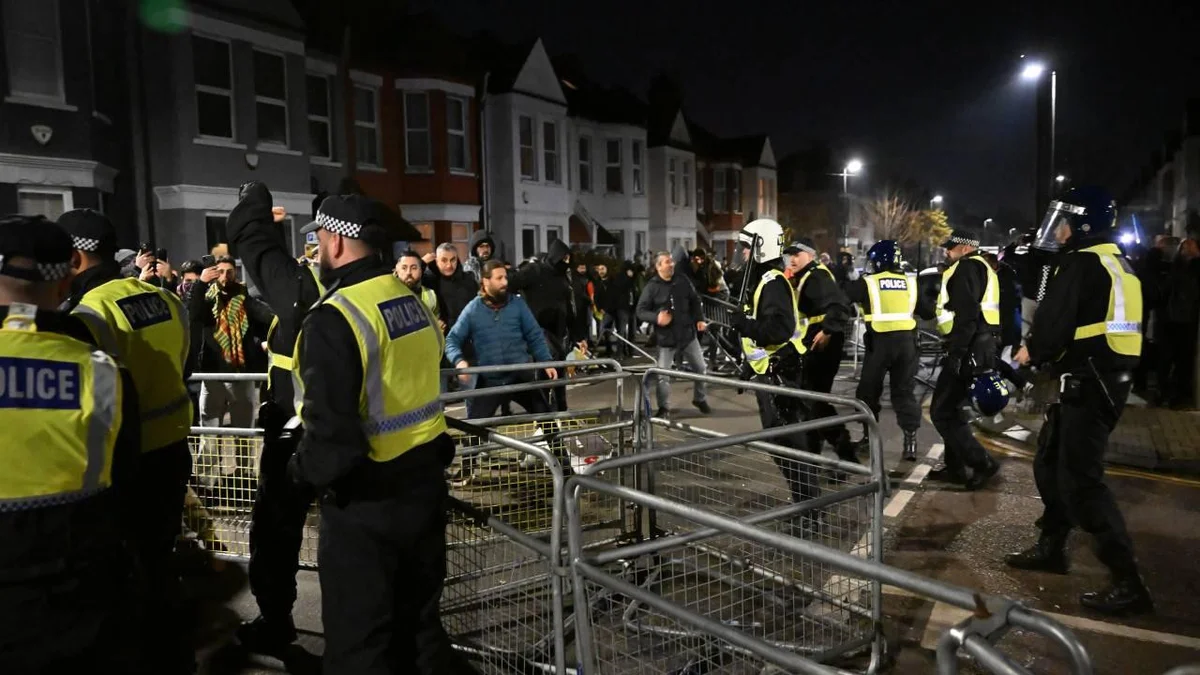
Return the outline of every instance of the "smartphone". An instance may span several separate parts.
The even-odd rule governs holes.
[[[140,242],[139,247],[138,253],[143,254],[152,252],[154,250],[149,242]]]
[[[216,261],[215,256],[211,255],[205,255],[200,258],[200,263],[203,268],[208,268],[216,266]]]
[[[155,257],[160,261],[165,261],[169,260],[167,248],[160,248],[155,251]]]

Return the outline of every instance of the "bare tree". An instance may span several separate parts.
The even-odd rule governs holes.
[[[875,238],[879,240],[890,239],[904,242],[910,229],[915,211],[911,203],[900,192],[890,189],[885,189],[872,198],[860,201],[859,205],[864,219],[874,227]]]

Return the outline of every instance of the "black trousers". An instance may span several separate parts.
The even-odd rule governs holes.
[[[268,621],[290,622],[297,593],[296,577],[306,518],[316,497],[312,486],[296,484],[288,475],[287,466],[299,440],[299,436],[280,438],[277,434],[272,438],[265,438],[260,462],[258,482],[249,536],[250,559],[248,572],[251,591],[255,597],[261,614]]]
[[[182,611],[182,584],[174,553],[175,543],[180,534],[187,486],[192,470],[192,456],[186,438],[170,445],[141,454],[135,476],[125,500],[126,518],[130,528],[130,539],[140,562],[145,583],[146,617],[141,634],[145,664],[148,671],[165,674],[191,672],[195,659],[189,628]]]
[[[793,502],[798,503],[815,498],[819,495],[819,472],[815,466],[773,453],[772,457],[784,478]],[[759,410],[762,428],[766,429],[795,424],[805,419],[805,407],[799,399],[777,396],[756,390],[755,394]],[[775,438],[769,442],[804,451],[809,451],[808,439],[804,433],[798,432]],[[766,376],[755,376],[755,382],[797,388],[798,383],[795,378],[783,377],[776,379]]]
[[[1168,365],[1169,375],[1165,389],[1167,402],[1172,405],[1188,403],[1194,398],[1193,385],[1197,351],[1197,337],[1198,327],[1196,323],[1173,322],[1168,324],[1167,337],[1170,356]]]
[[[843,360],[844,334],[832,333],[829,340],[822,349],[809,351],[804,357],[800,388],[811,391],[826,393],[830,392]],[[835,445],[848,436],[844,425],[837,425],[808,433],[809,447],[819,452],[821,439]],[[837,415],[832,405],[820,401],[807,404],[808,412],[804,419],[808,420]]]
[[[1054,405],[1047,411],[1047,420],[1038,439],[1038,448],[1034,463],[1035,480],[1044,505],[1042,527],[1043,535],[1065,539],[1071,528],[1077,526],[1094,537],[1098,559],[1111,569],[1114,576],[1131,576],[1137,573],[1132,544],[1123,517],[1112,493],[1104,482],[1104,455],[1109,437],[1123,410],[1131,389],[1131,382],[1120,383],[1110,380],[1106,382],[1112,403],[1105,396],[1098,380],[1090,378],[1083,380],[1077,400]]]
[[[324,672],[330,675],[394,675],[399,674],[442,675],[475,672],[454,649],[438,614],[446,571],[445,517],[447,494],[442,465],[432,463],[414,468],[406,474],[405,484],[397,487],[394,497],[375,501],[351,501],[340,503],[323,498],[319,548],[320,581],[325,632]]]
[[[990,455],[976,439],[967,421],[960,410],[968,404],[968,394],[971,378],[962,378],[943,362],[935,387],[930,408],[930,416],[944,443],[944,460],[948,469],[959,471],[966,468],[981,469],[989,464]]]
[[[885,333],[874,333],[869,336],[856,396],[868,405],[878,420],[881,409],[881,399],[885,375],[890,379],[891,402],[899,425],[904,432],[915,431],[920,427],[921,417],[920,407],[914,394],[915,378],[918,366],[918,355],[915,335],[911,330]]]

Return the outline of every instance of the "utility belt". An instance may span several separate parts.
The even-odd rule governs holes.
[[[283,440],[289,440],[298,441],[303,432],[303,428],[299,425],[292,409],[287,408],[272,400],[266,400],[259,405],[257,425],[263,429],[264,443],[274,443]]]
[[[1077,405],[1089,403],[1085,394],[1086,388],[1092,384],[1098,385],[1105,401],[1114,413],[1117,409],[1117,405],[1111,391],[1114,387],[1132,382],[1133,376],[1130,371],[1114,371],[1102,372],[1096,368],[1093,360],[1088,358],[1088,368],[1081,372],[1071,372],[1063,373],[1060,377],[1060,401],[1065,404]]]

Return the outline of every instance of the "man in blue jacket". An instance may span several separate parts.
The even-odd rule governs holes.
[[[466,368],[470,365],[464,356],[464,345],[472,342],[477,366],[509,365],[552,360],[543,332],[523,298],[508,295],[507,269],[502,261],[490,260],[483,264],[480,295],[466,306],[446,337],[446,358],[458,368]],[[500,406],[507,401],[514,401],[532,415],[548,411],[542,391],[524,391],[515,393],[489,395],[466,399],[467,418],[480,419],[492,417]],[[475,388],[479,389],[535,380],[534,372],[508,372],[480,375]],[[549,379],[557,379],[557,370],[548,367],[544,372]],[[465,384],[471,377],[465,374],[459,377]]]

